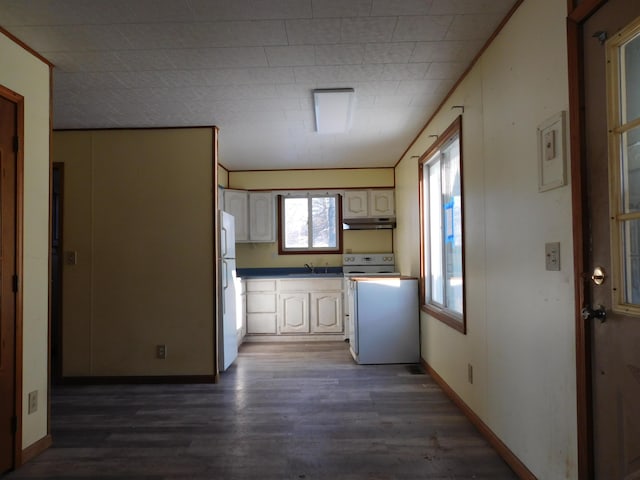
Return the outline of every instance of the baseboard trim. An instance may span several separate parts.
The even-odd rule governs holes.
[[[444,392],[456,405],[478,430],[516,474],[521,480],[537,480],[536,477],[482,420],[445,381],[425,360],[421,358],[421,363],[423,367],[431,376]]]
[[[28,447],[22,450],[21,455],[21,465],[26,463],[34,458],[43,452],[47,449],[52,445],[52,439],[51,435],[47,435],[34,443]]]
[[[337,334],[325,334],[303,335],[298,335],[294,334],[290,335],[249,334],[244,337],[243,342],[246,343],[273,342],[273,343],[298,342],[344,342],[345,338],[343,333]]]
[[[124,384],[195,384],[216,383],[216,375],[175,375],[173,376],[65,376],[61,378],[58,383],[62,385],[101,385]]]

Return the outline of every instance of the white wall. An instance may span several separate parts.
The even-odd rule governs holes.
[[[49,157],[50,111],[49,66],[0,33],[0,84],[24,97],[24,196],[23,263],[23,351],[22,448],[27,447],[47,435],[48,357],[48,248],[49,208]],[[27,394],[38,390],[39,408],[35,413],[27,415]]]
[[[463,123],[467,334],[463,335],[426,314],[421,314],[422,356],[538,478],[551,479],[577,478],[577,450],[571,210],[571,194],[569,185],[540,194],[538,190],[536,126],[568,107],[566,40],[566,3],[553,0],[526,0],[398,165],[396,175],[398,212],[402,212],[395,235],[396,254],[403,273],[419,275],[418,189],[417,158],[410,157],[423,154],[434,140],[428,136],[442,133],[459,112],[450,106],[464,105]],[[561,242],[561,272],[545,271],[545,242]],[[467,364],[474,368],[474,384],[467,381]]]

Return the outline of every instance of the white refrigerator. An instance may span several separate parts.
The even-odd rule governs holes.
[[[219,214],[220,236],[220,256],[219,260],[220,264],[219,312],[218,333],[218,362],[220,371],[226,371],[238,356],[238,350],[236,308],[236,269],[235,246],[235,220],[232,215],[221,210]]]

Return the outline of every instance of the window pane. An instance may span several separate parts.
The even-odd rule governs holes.
[[[309,244],[308,221],[308,202],[307,198],[284,198],[284,213],[285,223],[284,227],[285,241],[285,248],[307,248]]]
[[[640,219],[631,221],[623,222],[622,226],[623,232],[623,243],[625,291],[625,303],[640,305]]]
[[[428,260],[430,268],[430,295],[431,301],[444,306],[443,277],[442,279],[443,265],[442,236],[442,206],[441,183],[441,162],[437,160],[428,165],[429,191],[429,251],[430,255]]]
[[[337,248],[337,241],[336,202],[336,197],[313,197],[312,202],[312,247],[317,248]]]
[[[622,143],[621,149],[622,163],[622,191],[620,192],[622,196],[624,213],[640,211],[640,127],[637,127],[622,135],[621,141]]]
[[[622,123],[626,123],[632,121],[640,116],[640,91],[637,87],[640,83],[640,36],[637,36],[624,46],[623,61],[624,61],[625,83],[626,88],[623,87],[623,110],[627,112],[622,119]]]
[[[444,230],[445,282],[445,290],[446,308],[461,314],[463,309],[462,252],[462,223],[459,144],[457,139],[443,150],[442,196],[444,205],[444,218],[445,226]]]

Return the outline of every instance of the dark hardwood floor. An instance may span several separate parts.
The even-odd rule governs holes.
[[[117,479],[156,480],[267,479],[397,480],[422,479],[513,479],[517,477],[429,377],[406,365],[358,366],[350,358],[346,343],[244,344],[237,361],[217,385],[125,385],[57,387],[53,390],[51,424],[54,446],[19,469],[2,479]]]

